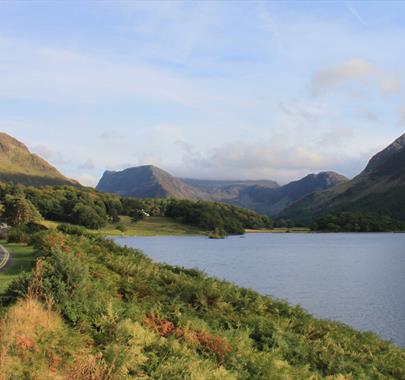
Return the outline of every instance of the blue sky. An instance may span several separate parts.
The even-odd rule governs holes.
[[[69,2],[1,1],[0,6],[0,129],[20,139],[66,174],[88,185],[94,185],[105,169],[117,169],[143,164],[155,164],[176,175],[201,178],[253,179],[275,179],[281,183],[323,170],[335,170],[348,176],[356,175],[365,165],[369,157],[403,133],[405,128],[404,70],[405,58],[405,3],[384,1],[288,2],[245,1],[121,2],[73,1]]]

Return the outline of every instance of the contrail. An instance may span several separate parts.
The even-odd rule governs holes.
[[[365,26],[367,25],[366,23],[356,8],[351,1],[345,1],[345,5],[348,10],[361,24]]]

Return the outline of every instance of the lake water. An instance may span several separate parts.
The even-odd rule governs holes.
[[[291,304],[299,304],[317,317],[342,321],[358,329],[373,331],[382,337],[405,347],[405,234],[357,234],[248,234],[244,237],[234,236],[221,240],[212,240],[205,237],[184,236],[115,238],[119,244],[140,249],[156,261],[192,268],[198,268],[209,274],[281,299],[285,299]]]

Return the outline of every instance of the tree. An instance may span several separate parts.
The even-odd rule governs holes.
[[[18,226],[27,224],[32,222],[36,222],[42,219],[42,216],[32,203],[24,197],[18,196],[7,195],[5,199],[5,207],[4,216],[6,221],[10,224],[14,226]]]
[[[111,222],[114,223],[119,223],[120,221],[120,217],[116,209],[112,209],[110,213]]]
[[[136,209],[132,211],[130,217],[131,215],[131,219],[132,223],[135,223],[143,219],[145,215],[144,216],[144,211],[139,209]]]
[[[81,225],[91,229],[98,229],[102,227],[106,224],[106,220],[101,216],[97,213],[95,208],[85,204],[81,203],[77,203],[72,211],[72,219],[73,223]]]

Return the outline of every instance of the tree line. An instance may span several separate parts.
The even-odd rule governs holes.
[[[396,231],[401,231],[405,230],[405,223],[402,221],[394,219],[392,217],[383,215],[358,212],[338,212],[334,213],[330,213],[322,216],[315,222],[314,229],[319,231],[338,232],[373,232]]]
[[[246,228],[254,229],[271,227],[272,223],[270,218],[245,209],[230,205],[214,202],[171,199],[140,199],[99,192],[89,188],[80,188],[69,186],[57,186],[37,187],[7,184],[0,184],[0,210],[2,219],[11,225],[16,226],[23,225],[38,221],[42,218],[53,221],[77,225],[96,230],[110,223],[119,223],[121,215],[130,216],[134,223],[146,216],[165,216],[174,218],[183,223],[193,225],[205,230],[234,234],[243,233]]]

